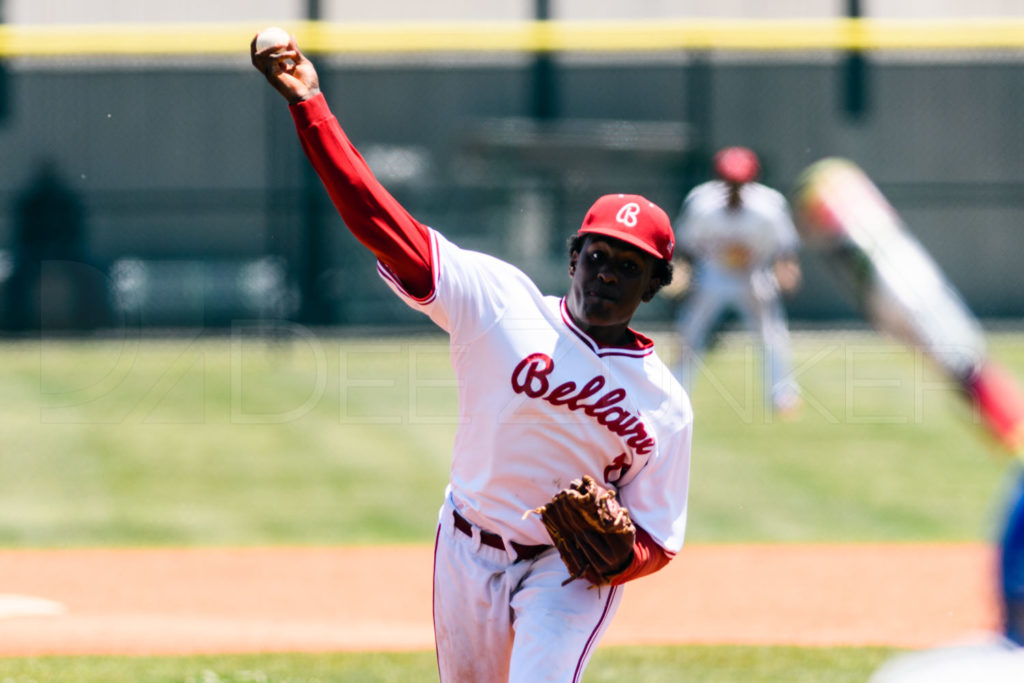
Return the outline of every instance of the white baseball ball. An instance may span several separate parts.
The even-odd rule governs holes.
[[[282,28],[276,27],[269,27],[259,32],[256,39],[256,49],[258,52],[269,48],[286,46],[290,41],[290,34]]]

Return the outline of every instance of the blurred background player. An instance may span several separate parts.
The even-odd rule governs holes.
[[[461,248],[415,219],[385,190],[345,134],[319,89],[317,72],[295,43],[258,52],[252,39],[252,63],[289,103],[301,144],[347,227],[378,259],[378,273],[401,299],[430,318],[450,336],[452,364],[459,389],[459,416],[447,488],[439,515],[434,559],[433,614],[438,663],[441,681],[578,681],[620,602],[624,583],[659,570],[681,549],[686,523],[692,414],[686,394],[655,352],[653,341],[628,326],[637,308],[672,279],[673,230],[667,213],[639,195],[613,194],[597,198],[569,246],[569,292],[563,297],[545,296],[523,272],[500,259]],[[615,492],[637,526],[632,550],[607,576],[610,586],[572,580],[540,517],[523,513],[548,503],[553,494],[585,474]]]
[[[715,154],[712,167],[717,179],[698,185],[687,195],[675,224],[679,250],[692,269],[691,287],[677,321],[682,346],[675,373],[688,391],[692,388],[710,332],[727,312],[736,312],[747,328],[758,333],[762,347],[765,403],[779,416],[793,417],[800,408],[800,389],[791,375],[790,339],[780,294],[788,295],[800,288],[801,272],[797,256],[799,241],[785,197],[777,191],[755,181],[760,175],[760,161],[754,152],[744,147],[728,147]]]
[[[982,634],[962,643],[934,649],[900,655],[887,662],[874,675],[868,683],[1018,683],[1024,680],[1024,468],[1017,466],[1015,487],[1009,499],[1008,509],[999,546],[998,573],[1003,621],[1003,628],[1001,633]]]
[[[795,222],[804,247],[823,260],[826,270],[875,329],[923,353],[945,377],[951,380],[972,406],[991,436],[1013,454],[1024,453],[1024,393],[1011,372],[990,354],[983,326],[933,258],[911,232],[899,214],[866,173],[850,160],[831,156],[814,163],[799,176],[792,193]]]

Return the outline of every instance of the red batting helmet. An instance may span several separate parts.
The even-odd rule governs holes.
[[[718,177],[727,182],[740,184],[750,182],[756,179],[760,173],[760,163],[756,154],[750,148],[735,146],[722,149],[715,156],[713,162],[714,171]]]

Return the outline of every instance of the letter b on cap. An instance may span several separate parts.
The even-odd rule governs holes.
[[[636,226],[638,222],[638,217],[640,210],[640,206],[634,202],[629,202],[621,207],[616,215],[616,222],[631,228]]]

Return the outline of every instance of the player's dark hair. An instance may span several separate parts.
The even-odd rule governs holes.
[[[656,259],[654,267],[653,276],[659,279],[659,290],[671,283],[673,276],[673,265],[670,260],[662,259]],[[585,240],[588,235],[582,235],[574,234],[569,237],[568,242],[568,248],[569,254],[582,252]]]

